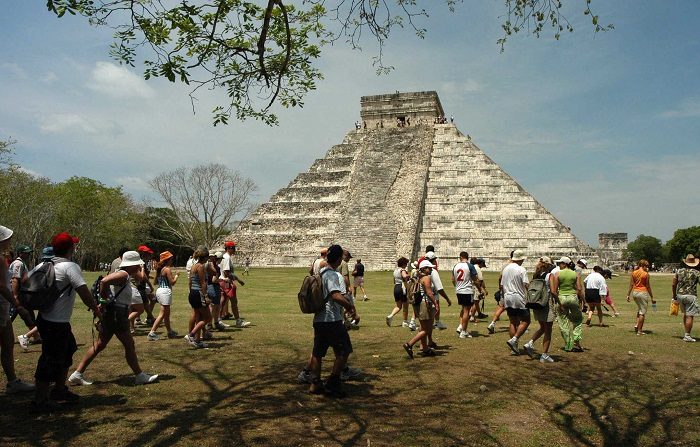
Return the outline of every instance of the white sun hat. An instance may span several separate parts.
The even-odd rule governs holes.
[[[122,255],[122,259],[119,268],[137,265],[143,265],[144,263],[140,256],[138,252],[134,251],[127,251]]]

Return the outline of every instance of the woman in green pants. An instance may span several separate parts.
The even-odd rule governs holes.
[[[561,333],[565,343],[564,351],[571,352],[584,352],[580,344],[583,328],[583,315],[581,310],[581,306],[583,301],[583,290],[580,275],[570,268],[571,262],[569,258],[564,256],[554,262],[559,265],[559,272],[553,272],[550,276],[550,289],[554,299],[559,302],[559,310],[557,318]]]

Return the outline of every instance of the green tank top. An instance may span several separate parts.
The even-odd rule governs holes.
[[[566,268],[559,272],[559,295],[576,295],[576,281],[577,279],[576,272],[570,269]]]

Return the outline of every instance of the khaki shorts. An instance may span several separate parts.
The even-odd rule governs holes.
[[[541,321],[546,322],[554,322],[556,318],[555,308],[556,304],[550,302],[549,305],[544,308],[540,309],[532,309],[533,317],[536,321],[541,322]]]
[[[676,297],[680,304],[680,310],[687,316],[696,316],[700,315],[700,308],[697,302],[697,297],[693,295],[678,295]]]
[[[648,292],[632,291],[632,297],[637,305],[638,307],[638,315],[644,315],[647,313],[650,296],[649,296]]]

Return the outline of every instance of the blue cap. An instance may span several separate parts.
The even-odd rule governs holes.
[[[48,246],[43,248],[42,253],[42,260],[48,260],[53,258],[54,256],[54,251],[52,246]]]

